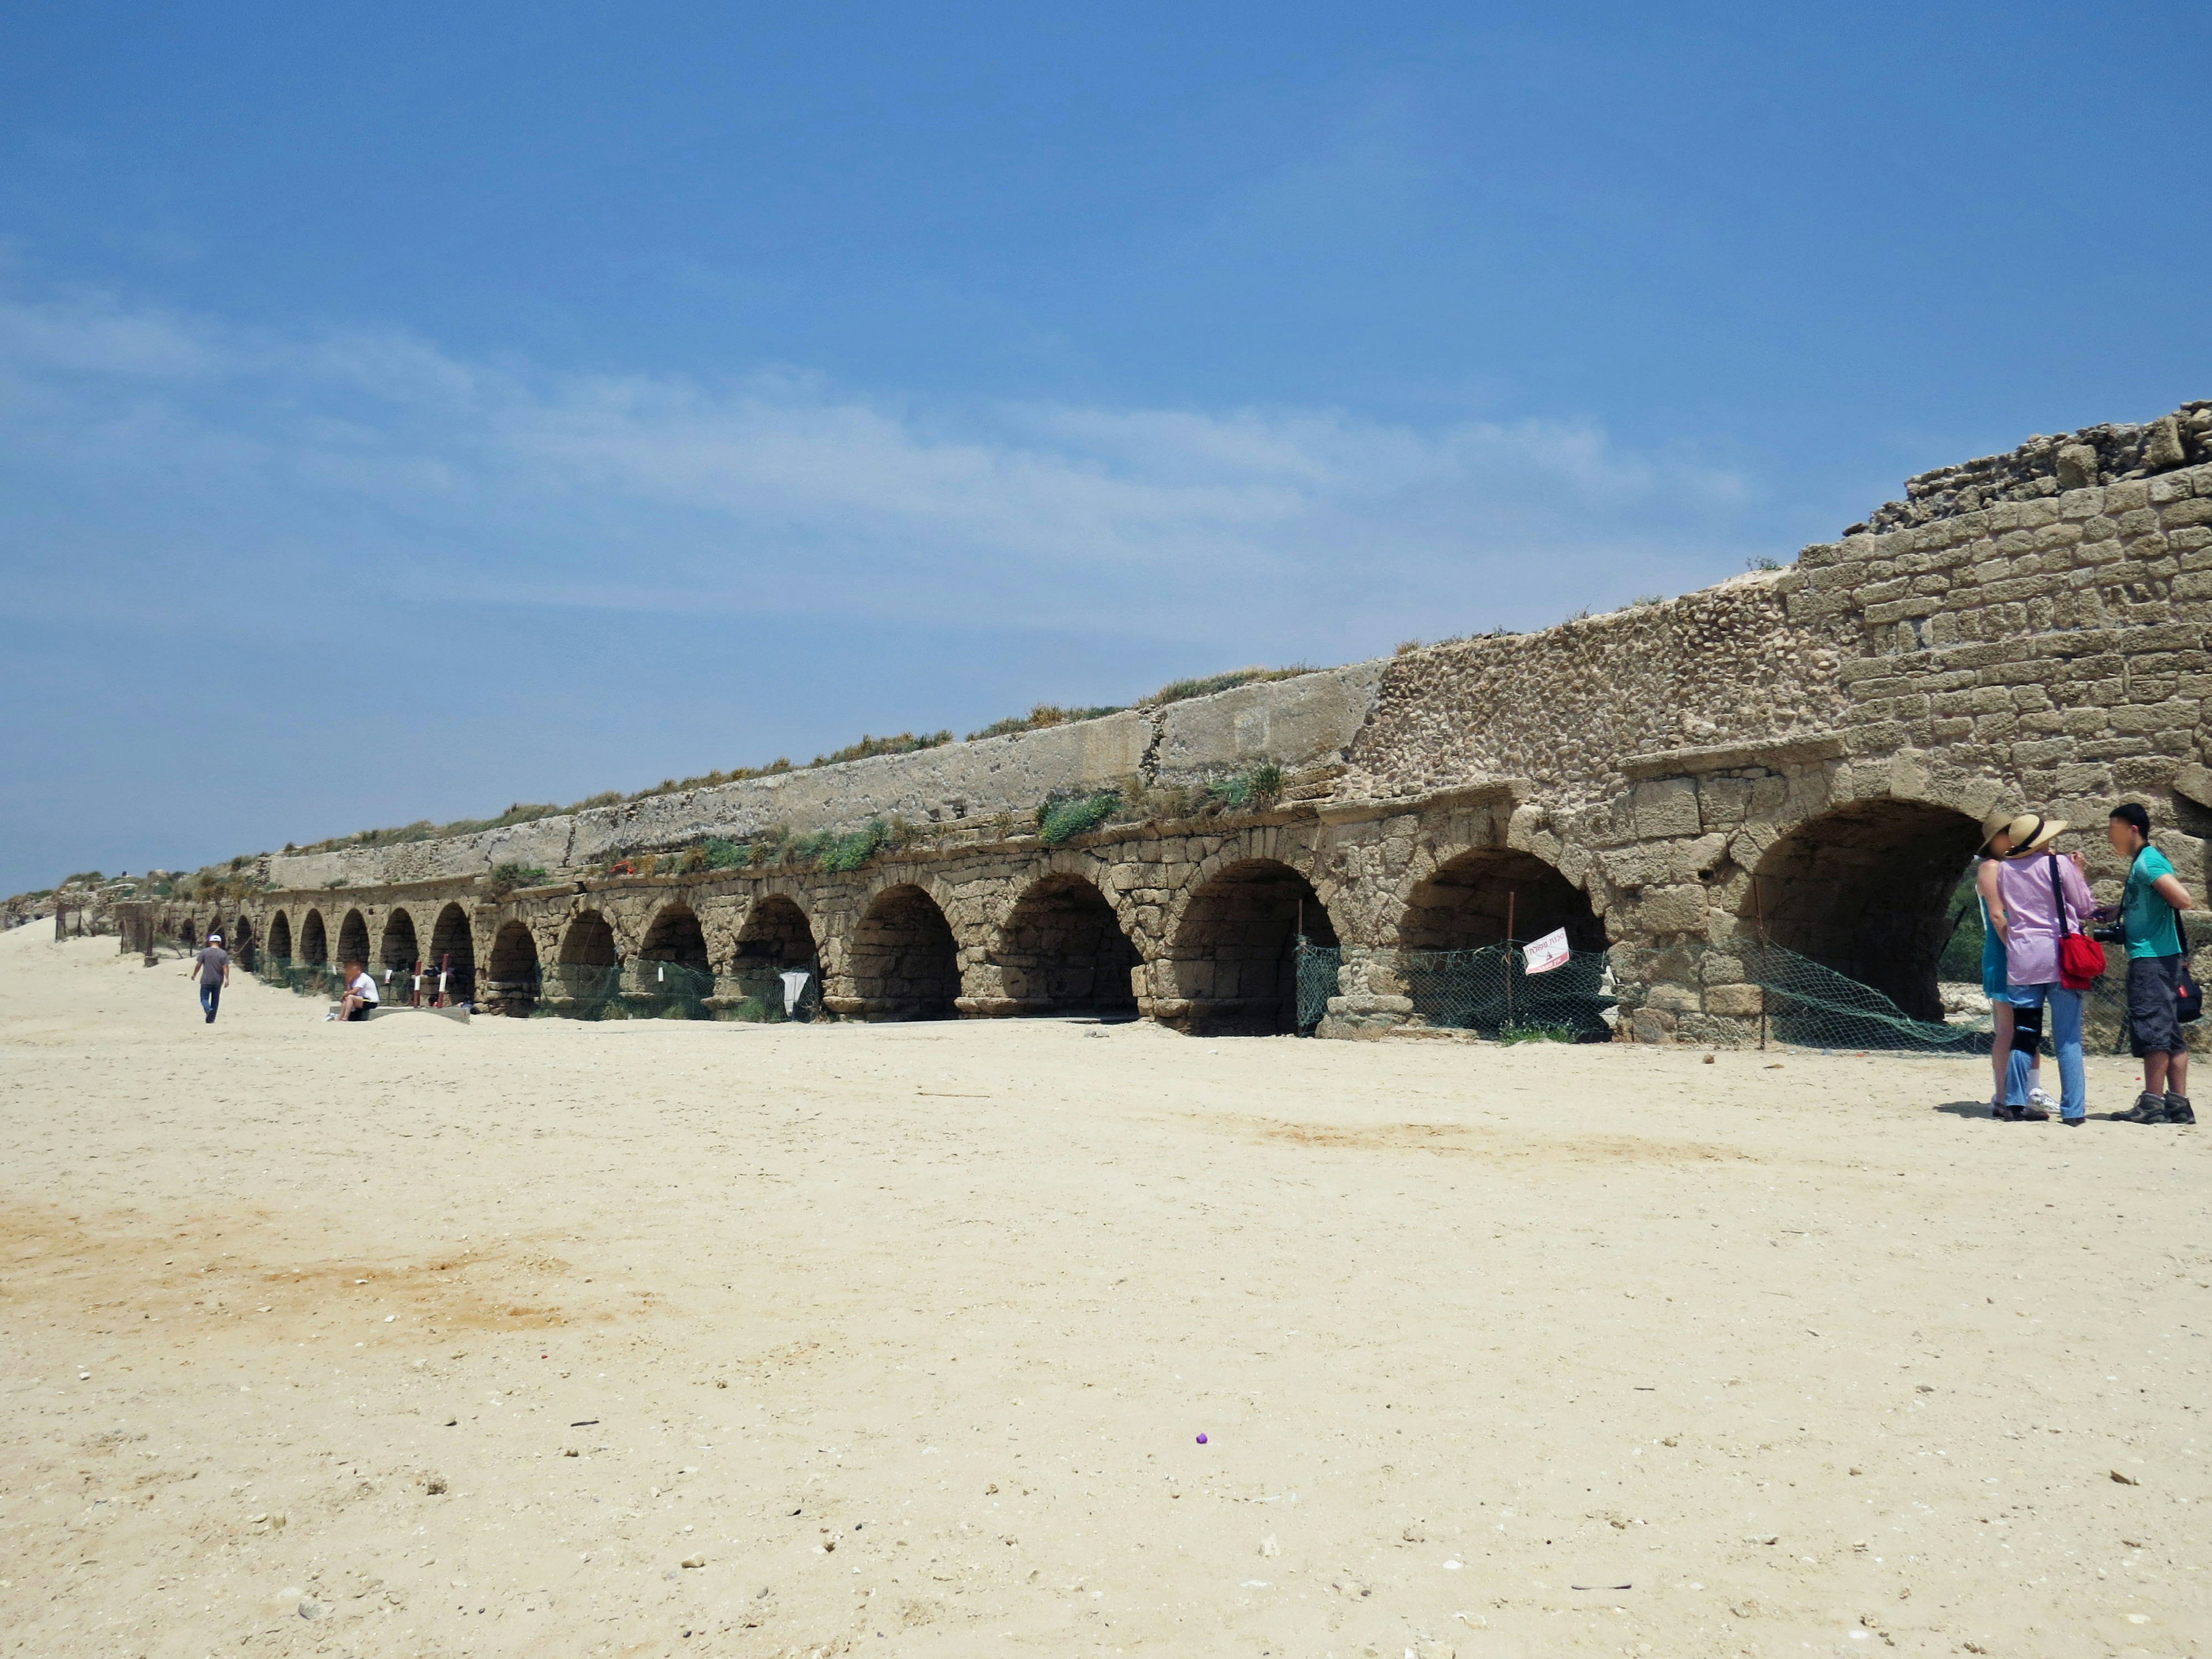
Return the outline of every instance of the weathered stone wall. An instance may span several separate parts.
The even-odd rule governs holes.
[[[2121,877],[2100,832],[2112,803],[2145,801],[2185,882],[2201,891],[2212,806],[2203,713],[2212,686],[2212,404],[2141,427],[2099,428],[1913,481],[1908,500],[1781,569],[1532,635],[1489,636],[1067,727],[666,797],[458,842],[277,861],[246,920],[266,938],[276,913],[319,909],[331,940],[352,907],[374,939],[395,907],[462,905],[476,957],[556,961],[586,910],[607,921],[619,958],[636,959],[666,906],[690,906],[718,972],[804,958],[818,963],[830,1011],[863,1016],[1011,1013],[1120,1000],[1188,1030],[1279,1027],[1286,941],[1294,931],[1343,946],[1346,966],[1327,1030],[1364,1035],[1425,1017],[1395,953],[1486,944],[1534,916],[1613,947],[1629,1032],[1650,1040],[1736,1041],[1753,1032],[1764,1000],[1744,962],[1759,938],[1884,989],[1911,1013],[1940,1016],[1934,975],[1949,894],[1995,804],[2070,817],[2106,897]],[[921,840],[852,875],[793,872],[574,882],[501,896],[481,876],[499,862],[571,867],[624,850],[782,827],[842,829],[896,813],[921,828]],[[1296,784],[1277,805],[1237,817],[1121,825],[1048,849],[1028,830],[1047,795],[1224,772],[1264,760],[1289,768]]]
[[[398,882],[488,872],[505,863],[556,871],[687,844],[709,836],[742,839],[780,829],[797,833],[855,830],[873,819],[899,817],[921,826],[989,822],[1004,814],[1028,820],[1048,798],[1119,786],[1134,777],[1152,785],[1192,781],[1267,760],[1296,769],[1337,762],[1364,717],[1382,666],[1370,662],[1262,683],[1206,697],[1008,736],[794,771],[664,795],[464,837],[271,859],[271,879],[288,886]]]

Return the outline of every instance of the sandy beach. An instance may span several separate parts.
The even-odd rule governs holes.
[[[2094,1059],[2087,1127],[1990,1122],[1986,1061],[1407,1041],[1188,1040],[1152,1027],[1062,1022],[803,1026],[391,1018],[357,1027],[240,977],[210,1029],[183,972],[27,928],[0,937],[0,1653],[29,1655],[1226,1655],[2192,1654],[2207,1645],[2207,1144],[2197,1132],[2098,1121],[2131,1098],[2130,1062]]]

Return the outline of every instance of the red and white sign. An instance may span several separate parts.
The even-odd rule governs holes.
[[[1524,948],[1524,974],[1534,975],[1550,971],[1565,964],[1570,958],[1571,951],[1565,930],[1561,928],[1532,942]]]

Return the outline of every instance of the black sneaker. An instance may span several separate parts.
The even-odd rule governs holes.
[[[2192,1106],[2187,1097],[2170,1092],[2163,1097],[2164,1115],[2163,1120],[2166,1123],[2192,1125],[2196,1122]]]
[[[2167,1097],[2146,1092],[2140,1094],[2131,1110],[2123,1113],[2114,1114],[2112,1121],[2141,1124],[2154,1124],[2168,1121]]]
[[[2013,1109],[2016,1121],[2038,1122],[2049,1121],[2051,1115],[2048,1110],[2031,1101],[2028,1104]]]
[[[2000,1101],[1992,1102],[1992,1117],[2000,1121],[2017,1121],[2021,1120],[2022,1109]]]

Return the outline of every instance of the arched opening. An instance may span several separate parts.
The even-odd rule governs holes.
[[[734,973],[744,1000],[758,1005],[758,1016],[775,1017],[787,1010],[781,975],[786,971],[804,971],[813,976],[795,1012],[803,1018],[819,1001],[819,959],[815,939],[805,915],[793,900],[779,894],[761,898],[749,912],[736,944]]]
[[[473,939],[467,913],[459,902],[447,902],[435,920],[426,974],[441,976],[431,983],[441,986],[441,997],[446,1005],[472,1002],[476,997]],[[534,970],[535,951],[532,945],[532,960]]]
[[[482,1000],[486,1011],[519,1017],[530,1014],[535,1007],[540,990],[540,968],[537,944],[528,927],[522,921],[509,920],[497,932],[489,956]]]
[[[950,1018],[961,990],[957,945],[938,903],[919,887],[901,884],[878,894],[856,929],[852,949],[853,975],[864,1018],[877,1020]]]
[[[1297,943],[1301,933],[1310,945],[1332,949],[1339,943],[1331,919],[1311,884],[1292,867],[1264,858],[1232,865],[1211,878],[1190,897],[1170,950],[1169,969],[1173,996],[1186,1006],[1172,1023],[1194,1036],[1276,1035],[1300,1030]]]
[[[1124,933],[1112,906],[1092,883],[1076,874],[1057,873],[1042,878],[1024,893],[1001,930],[993,959],[1000,966],[1003,993],[1024,1014],[1090,1013],[1134,1017],[1137,1006],[1130,976],[1142,959]]]
[[[327,963],[329,957],[325,925],[319,910],[312,908],[305,917],[301,927],[298,959],[307,964],[319,966]]]
[[[703,931],[696,915],[682,901],[665,904],[652,919],[631,970],[627,1001],[634,1011],[664,1017],[709,1018],[715,985]]]
[[[1612,1000],[1601,993],[1608,937],[1584,894],[1549,864],[1531,854],[1505,849],[1475,849],[1448,860],[1412,890],[1401,925],[1399,974],[1417,1018],[1424,1024],[1492,1032],[1516,1026],[1567,1027],[1586,1041],[1603,1041],[1611,1034],[1601,1015]],[[1493,947],[1540,939],[1563,928],[1576,957],[1539,975],[1527,975],[1519,957]]]
[[[258,948],[254,929],[249,919],[242,914],[234,919],[233,933],[226,933],[226,939],[231,940],[230,950],[241,971],[251,974],[256,970],[258,958]]]
[[[227,946],[231,943],[232,931],[218,913],[210,917],[204,927],[200,928],[192,942],[195,947],[204,945],[210,934],[221,935]]]
[[[575,916],[563,934],[557,960],[562,965],[613,967],[618,961],[613,929],[604,915],[594,910],[586,910]]]
[[[1948,901],[1981,840],[1978,821],[1960,811],[1923,802],[1885,799],[1850,804],[1799,825],[1771,845],[1754,872],[1738,913],[1742,930],[1881,991],[1911,1018],[1936,1022],[1944,1018],[1936,972],[1950,924]]]
[[[379,948],[379,968],[377,977],[386,1001],[408,1002],[413,1000],[413,976],[420,957],[416,929],[410,915],[405,909],[394,909],[386,919]]]
[[[578,913],[565,930],[544,995],[553,1012],[572,1017],[595,1020],[611,1012],[618,1016],[624,1012],[619,1002],[621,972],[614,932],[605,916],[594,909]]]
[[[358,963],[367,965],[371,960],[369,935],[365,918],[359,910],[349,910],[341,923],[337,944],[337,959],[340,963]]]
[[[1528,853],[1499,849],[1471,851],[1448,860],[1413,890],[1399,933],[1401,948],[1415,951],[1454,951],[1480,949],[1507,941],[1510,918],[1511,941],[1524,944],[1565,927],[1571,949],[1601,951],[1608,939],[1586,895],[1542,859]]]
[[[664,906],[653,918],[639,954],[646,961],[678,964],[702,974],[712,970],[702,928],[696,914],[687,905],[677,902]]]
[[[269,954],[279,964],[288,962],[295,954],[291,925],[287,913],[279,909],[270,921],[268,945]]]

